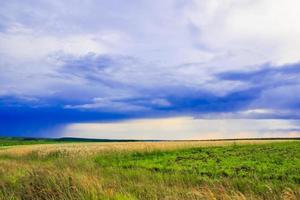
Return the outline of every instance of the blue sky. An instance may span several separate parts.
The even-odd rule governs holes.
[[[226,127],[229,131],[237,129],[232,120],[247,120],[238,130],[247,129],[252,122],[265,124],[271,129],[270,120],[280,120],[289,122],[290,126],[284,126],[288,133],[293,132],[292,136],[299,136],[300,100],[300,22],[300,3],[296,0],[228,0],[224,1],[212,0],[208,1],[200,0],[124,0],[72,0],[68,1],[52,0],[35,1],[31,0],[11,0],[0,2],[0,135],[55,137],[66,136],[89,136],[90,128],[74,130],[74,126],[90,124],[91,126],[112,123],[116,126],[120,123],[130,123],[134,120],[138,120],[138,127],[141,120],[153,119],[154,125],[159,120],[167,126],[166,119],[174,119],[176,122],[190,124],[184,120],[224,120],[218,126],[228,119]],[[133,138],[138,136],[125,131],[116,135],[111,131],[98,129],[89,137],[120,137]],[[254,134],[248,134],[247,137],[272,136],[258,131]],[[223,131],[215,137],[236,137]],[[197,131],[186,138],[194,138],[201,128],[197,126]],[[185,131],[179,128],[173,137],[178,139],[178,130]],[[153,129],[159,135],[167,133]],[[198,138],[205,138],[204,130]],[[138,128],[134,128],[134,132],[140,132]],[[274,125],[274,131],[280,129]],[[281,136],[286,136],[283,130]],[[167,138],[173,138],[171,133]],[[154,134],[152,138],[159,137]],[[266,130],[259,125],[260,129]],[[79,130],[83,133],[78,135]]]

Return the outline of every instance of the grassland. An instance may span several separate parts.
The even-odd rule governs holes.
[[[76,143],[42,144],[15,146],[7,146],[0,148],[0,199],[118,199],[234,199],[300,199],[300,141],[218,141],[208,142],[157,142],[95,143]]]
[[[55,138],[51,139],[47,138],[33,138],[13,137],[0,137],[0,147],[7,146],[25,145],[40,144],[54,144],[61,143],[88,142],[125,142],[136,141],[134,140],[118,140],[100,139],[96,139],[76,138]]]

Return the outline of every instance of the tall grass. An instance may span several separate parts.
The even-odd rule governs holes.
[[[279,143],[231,145],[231,144],[220,147],[195,145],[196,144],[174,145],[161,143],[161,149],[159,145],[128,143],[127,151],[124,144],[111,144],[111,152],[107,144],[73,144],[67,147],[61,144],[55,147],[45,145],[44,149],[28,146],[23,153],[13,147],[9,150],[0,150],[0,199],[23,199],[114,199],[118,200],[131,199],[235,199],[300,199],[300,142],[279,142]],[[84,151],[77,150],[82,147]]]

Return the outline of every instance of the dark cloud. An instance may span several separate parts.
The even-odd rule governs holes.
[[[66,59],[64,65],[59,74],[66,77],[70,76],[78,76],[90,84],[94,83],[94,87],[88,85],[81,88],[60,86],[63,93],[57,93],[49,97],[34,98],[26,96],[16,98],[5,96],[0,99],[1,106],[0,113],[1,125],[0,134],[24,136],[28,135],[35,136],[56,136],[54,128],[59,135],[59,128],[69,123],[98,121],[96,122],[115,121],[142,118],[181,116],[189,115],[198,118],[240,118],[263,119],[300,119],[296,111],[299,111],[299,98],[297,94],[299,90],[298,79],[300,72],[297,65],[283,66],[279,68],[270,68],[249,72],[230,72],[219,74],[215,77],[221,80],[235,80],[250,83],[250,87],[221,96],[209,91],[185,86],[168,87],[162,83],[162,87],[156,87],[160,84],[155,85],[149,91],[141,89],[138,84],[132,85],[123,85],[122,80],[113,80],[105,70],[119,69],[125,66],[124,63],[128,62],[128,58],[115,59],[109,56],[101,56],[90,55],[74,59]],[[106,93],[96,90],[105,84]],[[93,89],[88,92],[85,88]],[[101,80],[107,81],[108,85]]]

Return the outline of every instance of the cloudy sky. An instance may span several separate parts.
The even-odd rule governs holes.
[[[68,136],[110,138],[173,138],[178,139],[246,136],[251,137],[286,136],[300,136],[300,22],[300,2],[296,0],[128,0],[72,0],[68,1],[54,0],[12,0],[0,2],[0,135],[55,137]],[[140,128],[146,126],[154,127],[150,130]],[[252,127],[259,127],[255,131]]]

